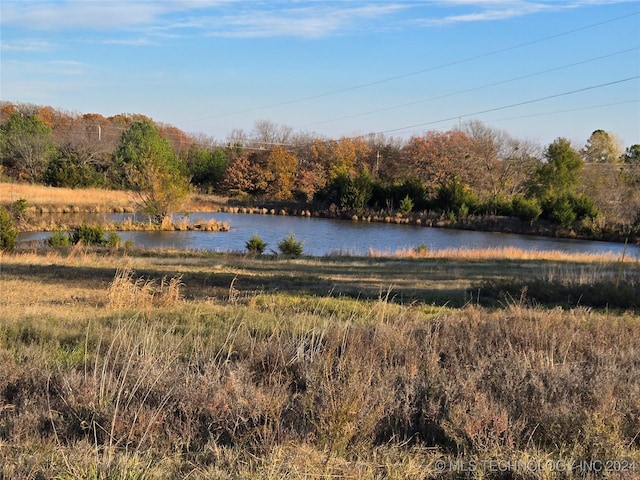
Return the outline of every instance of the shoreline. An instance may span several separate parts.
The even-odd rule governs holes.
[[[626,232],[621,231],[623,226],[604,226],[597,231],[581,226],[567,228],[552,224],[544,220],[537,220],[532,223],[521,221],[515,217],[470,215],[458,220],[452,221],[443,214],[429,211],[411,212],[407,214],[369,210],[362,212],[336,211],[329,209],[316,208],[312,205],[268,204],[261,206],[223,204],[218,202],[205,203],[200,200],[185,209],[191,215],[198,213],[223,213],[252,215],[295,216],[332,219],[368,223],[381,223],[461,230],[490,232],[593,241],[602,241],[640,245],[640,234],[630,229]],[[25,212],[28,219],[18,222],[19,232],[50,231],[72,229],[82,223],[69,223],[64,220],[65,215],[141,213],[131,206],[106,206],[102,205],[80,206],[66,205],[62,206],[50,205],[29,206]],[[171,215],[160,224],[147,221],[96,222],[107,231],[153,231],[157,230],[170,231],[228,231],[229,225],[224,222],[190,222],[188,218],[174,222]],[[46,215],[61,215],[62,219],[43,221]]]
[[[242,200],[214,195],[194,193],[181,209],[186,216],[206,212],[218,212],[244,214],[281,215],[336,219],[361,222],[373,222],[461,230],[516,234],[546,237],[635,244],[640,246],[640,228],[631,225],[605,224],[594,221],[577,223],[568,228],[540,219],[530,223],[514,217],[480,215],[470,215],[459,219],[451,218],[447,213],[428,211],[419,211],[403,214],[396,211],[365,209],[357,211],[337,209],[334,205],[327,207],[309,202]],[[17,215],[17,227],[20,232],[49,231],[72,229],[82,224],[82,220],[72,219],[73,215],[134,214],[139,212],[133,192],[92,189],[82,189],[76,190],[35,185],[4,183],[0,182],[0,205],[11,210],[18,200],[24,200],[26,208]],[[95,223],[110,231],[117,230],[165,230],[169,231],[200,230],[226,231],[228,225],[204,225],[178,219],[175,223],[171,217],[161,225],[147,221],[118,224],[99,220]],[[61,216],[54,220],[51,216]]]

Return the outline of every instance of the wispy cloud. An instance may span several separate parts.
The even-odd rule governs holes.
[[[238,5],[249,4],[260,10],[265,7],[263,2],[244,2],[240,0],[128,0],[56,0],[52,1],[32,0],[3,0],[0,25],[15,26],[30,30],[49,31],[82,30],[130,30],[128,29],[163,25],[175,18],[200,12],[220,12]]]
[[[131,45],[147,45],[149,40],[140,38],[136,40],[118,39],[115,35],[124,31],[135,32],[141,35],[200,35],[235,38],[290,37],[317,38],[361,31],[384,30],[410,25],[424,27],[465,22],[496,21],[548,11],[587,6],[634,2],[638,0],[398,0],[387,2],[368,0],[333,1],[313,0],[286,1],[282,0],[263,1],[223,0],[168,0],[158,1],[144,0],[134,1],[112,0],[58,0],[52,1],[18,0],[2,0],[2,26],[15,26],[34,31],[60,31],[79,30],[100,31],[108,35],[113,33],[115,39],[110,42]]]
[[[486,1],[482,2],[460,1],[455,2],[458,6],[471,7],[473,10],[467,13],[452,15],[446,15],[439,18],[426,19],[423,23],[424,26],[451,24],[455,23],[493,21],[502,20],[538,13],[545,10],[549,10],[548,6],[540,3],[524,2],[494,2]]]
[[[130,38],[112,39],[108,39],[101,42],[102,44],[109,45],[134,46],[148,46],[157,44],[150,39],[145,37],[139,38]]]
[[[2,17],[0,21],[2,25],[17,26],[33,30],[56,31],[74,29],[99,30],[122,29],[153,24],[161,20],[163,16],[181,12],[185,12],[222,5],[229,3],[224,1],[183,1],[171,0],[161,1],[85,0],[27,1],[4,0],[2,6]]]
[[[4,41],[0,42],[0,47],[3,51],[24,52],[42,52],[52,50],[55,46],[50,42],[45,40],[31,39],[20,39],[9,42]]]
[[[335,3],[316,2],[306,6],[289,7],[281,5],[277,8],[265,8],[261,10],[246,8],[231,12],[219,17],[208,17],[201,20],[201,28],[210,36],[245,38],[270,37],[292,37],[315,38],[373,28],[378,29],[389,16],[408,10],[410,5],[398,3],[389,4],[375,3],[368,3],[355,6],[347,2]]]
[[[155,1],[134,1],[64,0],[47,2],[26,0],[3,0],[0,22],[4,26],[12,26],[34,31],[71,31],[82,30],[110,32],[134,31],[151,34],[188,31],[192,34],[226,37],[251,37],[290,36],[315,38],[333,34],[365,28],[382,22],[388,16],[414,7],[415,3],[404,0],[392,3],[363,0],[343,2],[307,1],[264,1],[218,0],[180,1],[175,0]],[[145,41],[116,40],[128,44],[145,45]]]
[[[493,21],[504,20],[549,11],[558,11],[588,6],[607,5],[638,2],[635,0],[441,0],[433,4],[440,8],[443,15],[424,17],[414,23],[424,26],[434,26],[458,23]],[[464,10],[464,13],[447,13],[452,10]]]
[[[15,60],[8,60],[3,66],[6,74],[14,76],[27,74],[35,76],[51,75],[74,76],[86,75],[88,72],[87,66],[81,62],[70,60],[53,60],[45,62],[38,62]]]

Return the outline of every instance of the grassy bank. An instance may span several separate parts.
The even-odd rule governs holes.
[[[524,291],[519,297],[502,297],[499,309],[480,306],[475,286],[491,280],[532,277],[586,284],[616,281],[617,264],[601,261],[529,260],[513,261],[456,259],[362,258],[282,259],[180,252],[99,252],[78,247],[39,253],[22,253],[0,256],[0,427],[1,478],[219,478],[223,479],[418,478],[582,478],[606,466],[612,478],[637,478],[640,471],[640,317],[631,310],[612,311],[579,307],[560,309],[532,305]],[[623,277],[630,282],[638,273],[638,264],[625,263]]]

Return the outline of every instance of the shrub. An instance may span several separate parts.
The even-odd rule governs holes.
[[[8,211],[4,208],[0,206],[0,251],[9,251],[14,250],[17,239],[18,231]]]
[[[584,195],[578,196],[572,196],[571,201],[573,208],[578,220],[587,218],[594,219],[599,216],[599,212],[593,201],[588,197]]]
[[[245,246],[249,253],[253,254],[257,254],[259,255],[263,253],[267,245],[260,236],[256,234],[251,237],[246,243]]]
[[[277,244],[281,253],[285,255],[296,256],[300,256],[303,251],[303,241],[297,241],[293,233]]]
[[[105,240],[105,245],[112,248],[119,248],[122,244],[122,239],[118,233],[116,232],[110,232],[107,236]]]
[[[565,227],[569,227],[576,221],[577,217],[570,199],[566,196],[550,199],[545,206],[546,213],[551,221]]]
[[[495,215],[506,216],[512,215],[512,203],[503,196],[499,195],[484,202],[479,208],[480,213],[491,215]]]
[[[11,205],[11,211],[14,218],[18,221],[24,220],[27,216],[27,212],[28,204],[26,199],[20,198]]]
[[[105,233],[103,228],[99,226],[92,226],[84,224],[75,229],[71,237],[71,241],[75,244],[81,241],[85,245],[94,245],[103,246],[107,244],[107,240],[105,237]]]
[[[48,245],[54,247],[59,247],[68,246],[71,244],[71,240],[70,235],[64,232],[58,230],[53,233],[47,240]]]
[[[467,215],[477,207],[478,201],[476,197],[467,185],[462,183],[459,179],[455,178],[440,185],[436,197],[436,203],[439,208],[448,213],[453,213],[455,217],[463,217]]]
[[[538,219],[542,212],[542,209],[537,200],[533,198],[529,199],[522,196],[516,196],[511,201],[512,214],[522,221],[529,222],[533,222]]]
[[[358,210],[366,207],[373,196],[374,184],[373,180],[368,172],[363,172],[353,178],[348,174],[343,172],[335,176],[326,187],[318,191],[314,197],[316,201],[327,204],[334,203],[342,209],[354,209]]]

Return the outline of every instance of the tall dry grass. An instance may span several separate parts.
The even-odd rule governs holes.
[[[73,189],[21,183],[0,183],[0,204],[8,205],[20,199],[26,199],[29,205],[64,206],[70,206],[84,207],[104,205],[109,206],[132,207],[134,198],[131,192],[99,189]]]
[[[108,294],[108,307],[114,309],[132,308],[148,311],[154,306],[163,307],[176,307],[183,299],[181,288],[183,286],[181,274],[168,279],[165,275],[157,286],[156,279],[134,278],[135,272],[128,268],[122,268],[117,270],[114,278],[109,287]]]
[[[223,478],[324,479],[328,478],[397,479],[467,478],[566,479],[586,478],[580,471],[564,472],[545,469],[504,472],[490,466],[594,460],[626,462],[627,470],[605,478],[637,478],[640,453],[640,329],[638,314],[579,309],[532,308],[517,297],[498,310],[472,305],[456,309],[413,303],[405,305],[392,302],[394,291],[383,291],[375,301],[335,296],[241,291],[243,278],[231,274],[223,296],[183,296],[188,283],[202,280],[193,271],[207,268],[213,277],[223,273],[206,258],[191,268],[175,258],[125,258],[114,276],[115,258],[79,253],[75,256],[22,254],[0,258],[0,478]],[[450,465],[475,466],[472,472],[456,470]],[[561,268],[547,271],[555,277],[566,272]],[[111,277],[93,278],[107,271]],[[587,282],[589,272],[578,273]]]
[[[139,206],[139,198],[134,192],[101,189],[95,188],[88,188],[74,189],[23,183],[0,182],[0,205],[10,205],[20,199],[26,199],[29,206],[41,207],[67,213],[77,210],[81,211],[86,209],[107,211],[113,210],[136,211]],[[186,207],[190,212],[218,210],[220,204],[226,203],[226,198],[213,195],[192,195],[188,201]]]
[[[466,478],[464,473],[443,469],[438,461],[476,463],[472,478],[581,478],[577,473],[533,471],[511,476],[489,469],[487,462],[606,460],[640,462],[640,330],[637,316],[604,314],[586,309],[534,309],[514,303],[498,311],[474,307],[452,310],[389,303],[390,294],[372,302],[326,297],[294,297],[278,294],[257,294],[243,303],[171,301],[162,306],[149,280],[137,279],[131,270],[120,270],[103,296],[115,299],[99,319],[75,317],[62,328],[56,326],[66,314],[63,304],[47,323],[32,317],[0,328],[0,447],[0,464],[5,478],[177,478],[361,478],[365,479]]]

